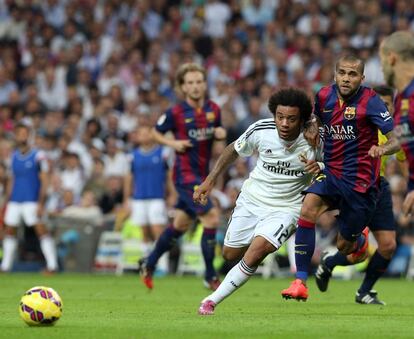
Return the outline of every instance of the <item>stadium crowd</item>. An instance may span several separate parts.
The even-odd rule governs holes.
[[[13,146],[13,127],[18,121],[33,127],[33,144],[45,151],[50,165],[50,183],[47,210],[49,215],[72,215],[99,218],[103,215],[116,213],[122,209],[122,182],[129,169],[127,155],[134,146],[137,127],[143,125],[153,126],[162,112],[177,100],[173,79],[180,63],[195,62],[206,66],[209,97],[221,106],[223,126],[228,130],[228,142],[234,141],[252,122],[270,116],[266,104],[271,93],[276,89],[291,86],[303,89],[312,97],[317,90],[333,81],[334,62],[341,55],[352,51],[365,61],[365,84],[374,85],[383,83],[377,48],[382,38],[396,30],[414,30],[414,8],[412,0],[354,0],[350,1],[328,0],[174,0],[64,0],[26,1],[0,0],[0,191],[4,201],[10,156]],[[399,243],[409,245],[414,244],[414,221],[403,217],[399,211],[407,188],[396,161],[392,158],[387,165],[387,176],[392,187],[395,217],[399,225]],[[225,210],[231,210],[243,181],[255,162],[253,158],[248,160],[239,159],[219,182],[216,196],[218,206]],[[320,236],[329,238],[334,232],[329,221],[320,221]],[[214,151],[213,158],[221,154],[224,146],[218,144]]]

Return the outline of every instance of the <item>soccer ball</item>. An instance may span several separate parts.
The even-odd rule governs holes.
[[[31,326],[36,325],[52,325],[62,316],[62,300],[56,291],[52,288],[41,286],[36,286],[25,292],[20,301],[19,310],[20,316],[25,323]]]

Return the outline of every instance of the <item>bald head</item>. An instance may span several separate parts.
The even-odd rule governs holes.
[[[414,60],[414,36],[411,32],[407,31],[398,31],[388,36],[382,41],[381,46],[382,51],[386,54],[393,52],[399,55],[403,61]]]

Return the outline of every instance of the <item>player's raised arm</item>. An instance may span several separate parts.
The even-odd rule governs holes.
[[[215,165],[213,169],[201,185],[196,188],[193,195],[193,200],[198,203],[203,204],[207,203],[207,198],[213,188],[219,174],[238,158],[238,154],[234,146],[234,142],[226,147],[223,152],[220,156]]]

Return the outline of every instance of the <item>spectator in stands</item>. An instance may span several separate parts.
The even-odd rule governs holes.
[[[61,216],[74,218],[79,219],[92,221],[98,225],[100,224],[102,217],[102,213],[100,209],[96,204],[94,192],[86,190],[82,194],[81,200],[79,205],[72,205],[65,208],[63,210],[61,213]]]

